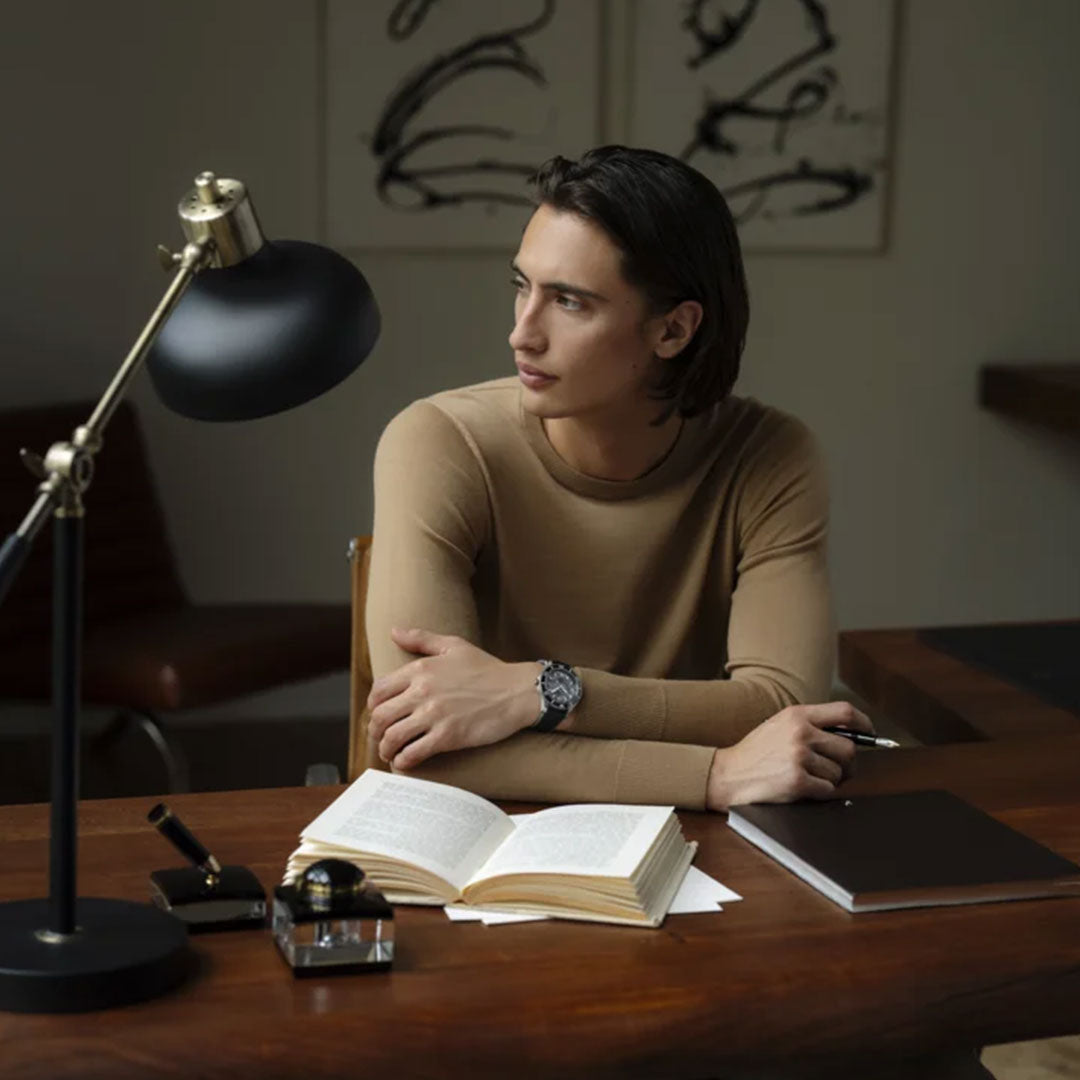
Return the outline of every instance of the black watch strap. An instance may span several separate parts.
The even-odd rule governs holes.
[[[567,714],[568,710],[554,705],[549,705],[543,711],[531,729],[540,732],[549,732],[555,729]]]

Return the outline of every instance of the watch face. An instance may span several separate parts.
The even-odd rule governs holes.
[[[541,686],[545,700],[549,706],[569,711],[577,704],[581,696],[581,684],[579,679],[569,666],[552,664],[543,672]]]

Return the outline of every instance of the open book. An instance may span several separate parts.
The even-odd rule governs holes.
[[[604,922],[659,926],[692,860],[696,845],[686,842],[672,807],[591,804],[554,807],[532,814],[516,823],[491,802],[456,787],[369,769],[301,832],[301,845],[288,859],[285,880],[290,883],[315,860],[334,856],[356,862],[391,902],[440,905],[463,903],[484,908]]]

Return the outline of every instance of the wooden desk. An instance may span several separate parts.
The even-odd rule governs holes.
[[[839,672],[841,680],[870,705],[907,729],[919,741],[928,745],[989,739],[1011,739],[1050,734],[1080,734],[1080,715],[1050,704],[1026,690],[942,652],[921,640],[917,629],[842,631],[839,636]]]
[[[193,938],[200,973],[170,997],[113,1011],[53,1017],[0,1014],[0,1078],[127,1077],[425,1077],[718,1077],[738,1068],[800,1067],[809,1074],[866,1056],[879,1064],[896,1056],[1080,1031],[1080,899],[1068,898],[856,915],[843,912],[728,829],[722,815],[682,814],[687,835],[700,841],[698,865],[746,896],[720,913],[670,917],[659,931],[558,922],[500,926],[450,923],[439,909],[399,908],[397,967],[392,973],[295,981],[265,931],[241,931]],[[1080,736],[1015,743],[991,742],[862,754],[860,776],[848,786],[851,792],[902,790],[942,783],[1074,860],[1080,859]],[[322,788],[173,796],[170,803],[223,861],[248,863],[272,887],[300,830],[339,789]],[[87,802],[81,806],[81,894],[145,897],[148,871],[171,862],[169,849],[143,821],[148,798]],[[40,895],[45,887],[45,807],[0,807],[0,891],[7,899]]]

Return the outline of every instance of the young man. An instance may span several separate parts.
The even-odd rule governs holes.
[[[746,287],[734,223],[721,195],[703,175],[664,154],[613,146],[590,151],[578,162],[555,157],[537,175],[538,202],[512,264],[515,324],[510,339],[518,375],[418,400],[389,423],[376,454],[374,541],[366,617],[375,683],[370,696],[369,760],[504,799],[669,803],[695,809],[827,795],[851,769],[853,743],[822,728],[836,724],[871,731],[869,720],[846,703],[823,704],[832,672],[833,638],[825,558],[827,498],[820,457],[805,427],[778,411],[732,395],[748,320]]]

